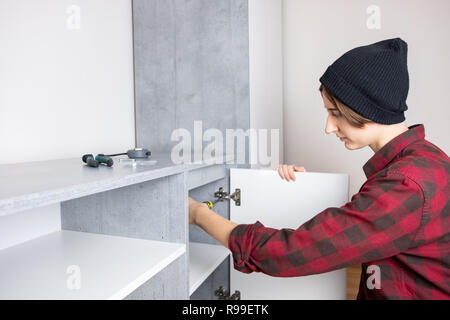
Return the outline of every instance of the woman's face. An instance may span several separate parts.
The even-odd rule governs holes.
[[[335,108],[331,101],[323,94],[322,95],[323,101],[328,114],[327,119],[325,131],[328,134],[335,134],[344,143],[346,148],[350,150],[355,150],[360,149],[369,145],[373,140],[374,134],[376,128],[372,128],[371,123],[365,124],[364,128],[358,128],[353,126],[340,114],[339,110]]]

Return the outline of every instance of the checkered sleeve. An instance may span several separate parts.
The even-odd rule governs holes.
[[[234,268],[244,273],[259,272],[280,277],[291,277],[322,273],[392,256],[411,247],[421,225],[424,203],[423,191],[418,184],[401,173],[391,171],[383,176],[369,179],[352,199],[342,207],[330,207],[321,212],[297,229],[283,229],[279,230],[267,227],[258,221],[253,224],[241,224],[234,228],[229,237],[228,245],[233,257]]]

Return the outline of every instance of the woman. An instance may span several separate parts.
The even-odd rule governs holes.
[[[347,204],[339,208],[327,208],[297,229],[275,229],[266,227],[259,222],[247,225],[234,223],[216,214],[199,202],[189,199],[189,222],[199,226],[231,250],[235,269],[248,273],[255,271],[281,277],[302,276],[326,272],[362,263],[362,273],[358,299],[450,299],[450,159],[443,151],[425,139],[424,125],[406,126],[404,114],[409,87],[409,78],[407,66],[407,44],[399,38],[382,41],[350,50],[331,65],[320,79],[320,90],[328,116],[325,130],[327,134],[334,134],[344,142],[347,149],[354,150],[369,146],[375,153],[363,167],[367,180]],[[280,176],[288,181],[295,180],[295,171],[306,171],[303,167],[282,165],[278,169]],[[372,270],[380,270],[380,283],[367,285]]]

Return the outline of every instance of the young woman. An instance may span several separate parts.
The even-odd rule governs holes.
[[[247,225],[234,223],[213,212],[205,205],[189,198],[189,222],[202,228],[231,251],[235,269],[247,273],[255,271],[278,277],[302,276],[326,272],[362,263],[362,273],[358,299],[450,299],[450,159],[443,151],[425,139],[425,129],[423,125],[406,126],[404,114],[409,87],[409,77],[407,67],[407,44],[399,38],[382,41],[350,50],[331,65],[320,79],[320,90],[328,116],[325,130],[327,134],[335,134],[350,151],[369,146],[375,153],[363,167],[367,180],[348,203],[339,208],[327,208],[297,229],[275,229],[262,225],[259,221]],[[280,176],[288,181],[295,180],[295,172],[305,171],[305,167],[281,165],[278,169]],[[380,283],[367,285],[367,281],[373,270],[380,270]]]

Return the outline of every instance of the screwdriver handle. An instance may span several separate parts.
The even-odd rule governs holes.
[[[85,163],[90,167],[98,168],[97,167],[99,166],[99,162],[95,160],[93,155],[91,154],[85,154],[87,155],[83,155],[82,160]]]
[[[104,163],[105,164],[109,167],[113,166],[114,162],[111,158],[102,154],[100,154],[96,156],[95,159],[97,161],[100,163]]]
[[[98,168],[99,166],[99,162],[92,158],[89,158],[87,161],[87,165],[91,167]]]
[[[213,208],[213,203],[210,201],[205,201],[202,203],[207,204],[208,208],[211,209]]]

